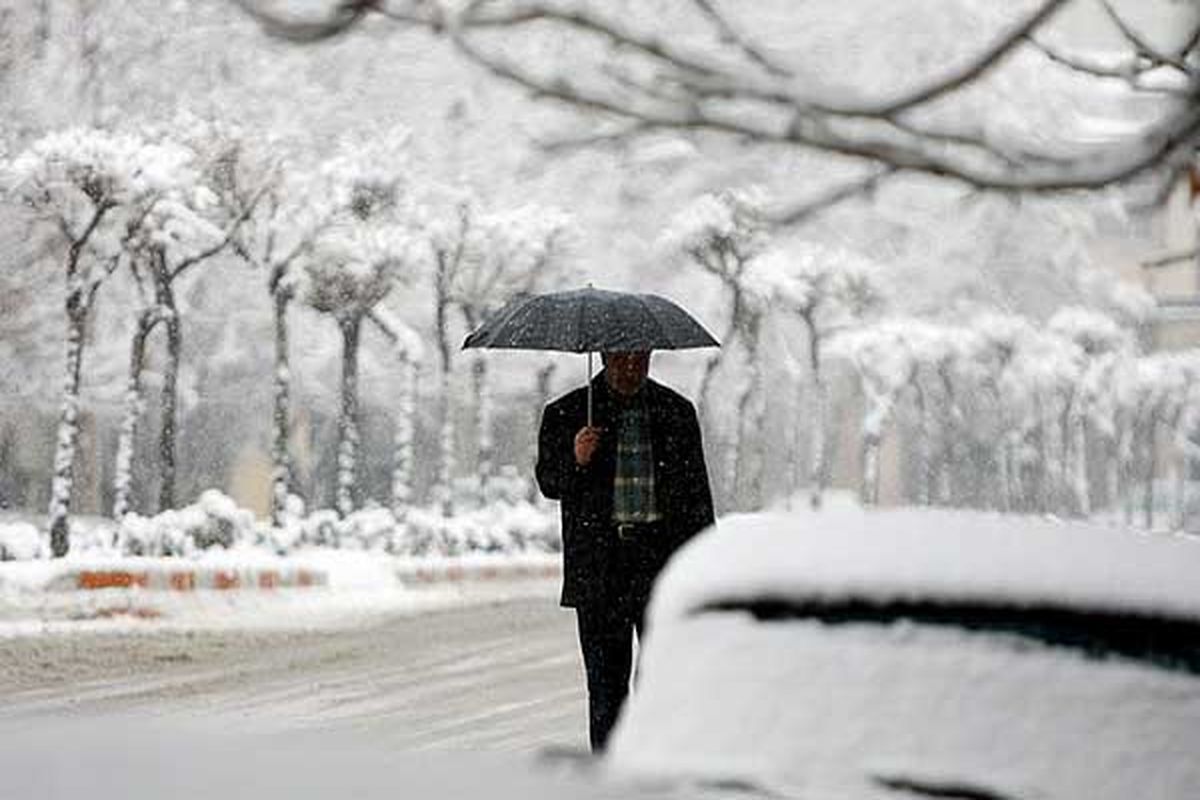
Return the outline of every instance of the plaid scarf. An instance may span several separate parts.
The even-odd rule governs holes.
[[[613,507],[613,523],[643,523],[656,521],[660,518],[655,505],[653,457],[651,441],[649,413],[643,397],[639,396],[628,404],[619,404]]]

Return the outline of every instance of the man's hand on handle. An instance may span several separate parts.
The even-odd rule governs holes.
[[[594,426],[585,426],[578,431],[574,440],[574,452],[576,463],[580,466],[588,466],[599,444],[602,429]]]

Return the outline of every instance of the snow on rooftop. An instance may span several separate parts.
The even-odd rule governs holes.
[[[686,616],[707,604],[767,600],[789,602],[914,601],[1056,608],[1200,619],[1200,541],[1187,537],[1139,534],[1116,528],[1037,517],[930,509],[844,510],[735,515],[720,519],[715,528],[698,537],[674,558],[659,581],[650,611],[651,624]]]

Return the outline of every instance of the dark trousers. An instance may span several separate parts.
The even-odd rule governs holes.
[[[593,752],[603,751],[630,690],[630,679],[633,672],[633,646],[635,634],[640,646],[645,612],[655,567],[653,552],[644,545],[648,537],[661,535],[656,527],[639,526],[633,537],[619,542],[612,553],[613,559],[608,566],[609,601],[604,604],[589,603],[576,608],[579,639],[587,679],[590,742]]]
[[[642,619],[631,620],[627,615],[614,613],[609,609],[595,610],[576,608],[579,637],[586,675],[588,696],[590,745],[593,752],[600,752],[604,749],[629,691],[633,660],[633,644],[635,632],[639,640],[642,634]]]

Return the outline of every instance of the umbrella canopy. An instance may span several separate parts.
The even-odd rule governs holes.
[[[510,302],[466,338],[463,348],[489,348],[551,350],[573,352],[626,352],[719,346],[717,340],[695,319],[672,301],[657,295],[607,291],[590,288],[519,297]]]
[[[547,350],[588,353],[588,425],[592,426],[592,352],[628,352],[720,346],[717,340],[695,319],[672,301],[657,295],[598,290],[590,286],[582,289],[519,297],[511,301],[465,338],[463,348]]]

